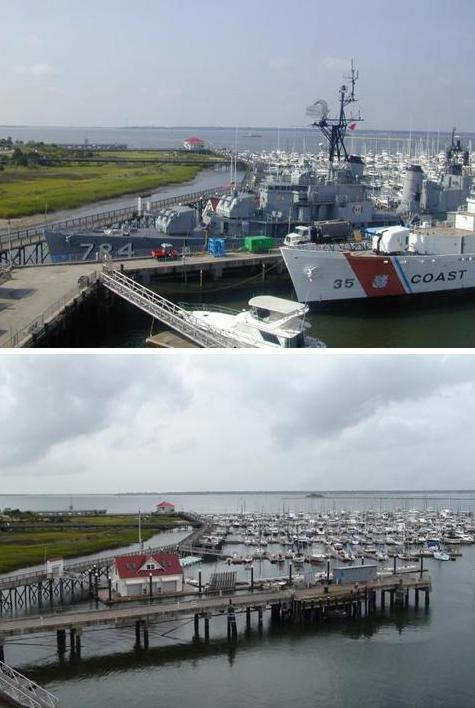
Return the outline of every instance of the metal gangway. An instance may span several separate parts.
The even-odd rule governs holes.
[[[110,263],[105,263],[103,271],[100,275],[101,282],[110,290],[153,317],[161,321],[180,334],[202,347],[207,348],[227,348],[250,347],[250,344],[244,344],[230,336],[226,336],[212,327],[203,322],[186,310],[171,302],[147,288],[113,267]]]
[[[37,684],[3,662],[0,661],[0,697],[3,697],[14,705],[29,708],[59,708],[60,704],[59,699]]]

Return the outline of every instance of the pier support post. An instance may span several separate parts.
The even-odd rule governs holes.
[[[0,662],[4,663],[5,661],[5,649],[4,651],[5,640],[3,635],[0,635]]]
[[[75,643],[75,653],[79,658],[81,655],[81,637],[82,631],[79,629],[76,630]]]
[[[199,639],[199,616],[200,615],[196,614],[194,616],[194,639],[197,640]]]
[[[141,637],[140,628],[140,621],[136,621],[135,624],[135,632],[136,646],[140,646],[140,635]]]
[[[199,274],[199,282],[200,290],[203,286],[203,271],[204,270],[200,269]]]
[[[292,561],[289,561],[289,585],[292,585],[292,571],[293,567],[292,565]]]
[[[428,606],[429,608],[430,600],[429,590],[425,590],[425,605],[426,609]]]
[[[381,590],[381,609],[384,610],[385,604],[385,591],[383,590]]]
[[[415,607],[418,607],[419,605],[419,591],[416,587],[415,589]]]
[[[64,654],[66,650],[66,632],[64,629],[60,629],[58,630],[57,631],[57,653],[60,655],[64,655]]]
[[[326,581],[328,585],[329,584],[330,578],[330,562],[331,561],[327,560]]]
[[[198,588],[200,596],[201,596],[202,592],[202,572],[201,569],[198,573]]]
[[[209,642],[209,617],[207,616],[205,616],[204,621],[204,637],[206,642]]]
[[[228,640],[237,640],[237,630],[236,621],[235,610],[234,606],[230,603],[228,609],[227,632]]]
[[[255,590],[254,589],[254,569],[252,565],[251,567],[251,591]]]
[[[248,607],[246,609],[246,629],[249,630],[251,629],[251,609],[252,608]]]
[[[407,589],[405,593],[405,597],[404,602],[406,608],[410,607],[409,606],[409,589]]]
[[[397,557],[395,554],[393,561],[393,573],[395,576],[396,572],[396,567]]]
[[[142,625],[143,627],[143,644],[145,649],[148,649],[149,645],[149,636],[148,625],[147,621],[143,621]]]
[[[266,265],[263,261],[262,266],[262,278],[263,282],[265,280],[266,272]]]
[[[258,607],[257,609],[258,615],[258,628],[261,629],[262,629],[263,625],[263,611],[262,607]]]
[[[70,631],[70,651],[73,655],[75,651],[75,638],[76,630],[73,628],[71,628]]]
[[[394,590],[392,590],[389,592],[390,598],[390,609],[392,610],[394,607]]]
[[[420,576],[422,579],[423,575],[423,564],[424,558],[422,554],[420,557]]]

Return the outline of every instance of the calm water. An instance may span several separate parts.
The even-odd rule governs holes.
[[[308,319],[312,326],[310,333],[325,342],[328,347],[475,347],[475,295],[462,296],[440,296],[400,302],[371,302],[335,307],[321,307],[314,305]],[[201,291],[197,281],[189,279],[187,284],[166,282],[155,288],[160,294],[177,303],[201,303],[224,306],[237,310],[247,308],[250,297],[260,294],[270,294],[291,299],[296,298],[290,278],[286,275],[269,277],[263,282],[259,272],[251,277],[245,274],[238,277],[226,277],[217,283],[205,282]],[[109,322],[107,328],[102,325],[95,332],[88,326],[84,332],[74,332],[75,341],[62,343],[58,346],[87,347],[143,347],[151,329],[151,319],[132,305],[121,304],[113,323]],[[113,316],[109,310],[107,317]]]
[[[463,556],[454,563],[425,562],[433,581],[430,610],[423,607],[393,613],[355,621],[342,620],[312,627],[271,625],[268,617],[260,633],[253,618],[252,631],[247,635],[242,618],[238,617],[239,641],[233,646],[227,645],[224,618],[212,618],[210,645],[192,643],[192,622],[162,625],[151,631],[149,651],[133,650],[133,629],[87,631],[83,636],[83,653],[80,662],[58,661],[54,635],[7,643],[7,660],[57,694],[67,708],[93,708],[104,705],[153,707],[161,705],[195,708],[205,703],[226,708],[240,708],[244,705],[262,708],[286,708],[293,703],[300,707],[389,708],[416,706],[420,708],[465,708],[473,705],[475,686],[473,663],[475,656],[475,548],[464,546]],[[331,505],[335,508],[383,508],[425,506],[473,509],[474,492],[412,493],[367,493],[368,500],[350,500],[347,494],[333,494],[331,499],[307,499],[288,493],[264,494],[180,495],[165,497],[176,501],[180,508],[208,511],[270,510],[308,510],[310,505]],[[75,508],[106,508],[110,511],[131,511],[150,508],[163,496],[1,496],[0,506],[58,509],[74,504]]]
[[[323,138],[319,131],[306,127],[287,128],[231,127],[156,127],[152,128],[110,127],[104,128],[90,127],[38,126],[0,126],[0,137],[10,136],[14,139],[26,142],[30,140],[54,143],[84,143],[86,139],[89,144],[121,143],[127,144],[129,148],[148,149],[156,148],[169,149],[181,148],[185,139],[193,135],[199,136],[211,146],[218,148],[258,151],[275,149],[292,150],[299,152],[318,151]],[[354,153],[377,152],[408,152],[411,144],[411,154],[426,152],[436,153],[450,143],[450,132],[444,133],[408,131],[370,130],[358,129],[353,135],[349,135],[347,141],[349,150]],[[460,133],[463,143],[475,145],[475,133]]]

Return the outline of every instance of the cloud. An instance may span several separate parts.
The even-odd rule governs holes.
[[[175,371],[169,370],[165,364],[151,359],[136,357],[100,358],[71,355],[66,358],[58,356],[9,358],[2,357],[0,369],[0,391],[2,395],[2,406],[0,410],[0,425],[8,427],[9,434],[0,440],[0,457],[4,465],[23,465],[42,458],[53,448],[62,443],[69,444],[80,437],[83,445],[87,444],[83,438],[107,429],[112,425],[131,425],[141,411],[147,410],[152,419],[186,406],[188,399],[186,391]]]
[[[290,62],[288,58],[284,56],[280,55],[281,56],[275,56],[270,58],[268,62],[270,68],[274,70],[279,71],[286,69],[290,67]]]
[[[331,56],[325,56],[320,62],[320,68],[326,70],[332,71],[345,72],[349,71],[350,67],[350,61],[347,59],[339,58]]]
[[[304,489],[470,487],[475,443],[470,427],[475,416],[475,355],[374,355],[326,351],[274,356],[251,352],[174,352],[169,355],[131,354],[3,355],[0,359],[1,486],[4,492],[100,492],[154,490],[253,489]]]
[[[33,49],[41,49],[45,46],[45,42],[43,38],[39,35],[35,33],[31,33],[23,36],[23,41],[26,46]]]
[[[37,78],[49,77],[57,75],[59,72],[48,63],[33,63],[35,64],[23,65],[16,65],[10,67],[11,71],[17,74],[30,77]]]

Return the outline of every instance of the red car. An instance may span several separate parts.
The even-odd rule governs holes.
[[[160,247],[151,251],[151,256],[157,259],[174,259],[178,258],[178,251],[174,248],[172,244],[162,243]]]

